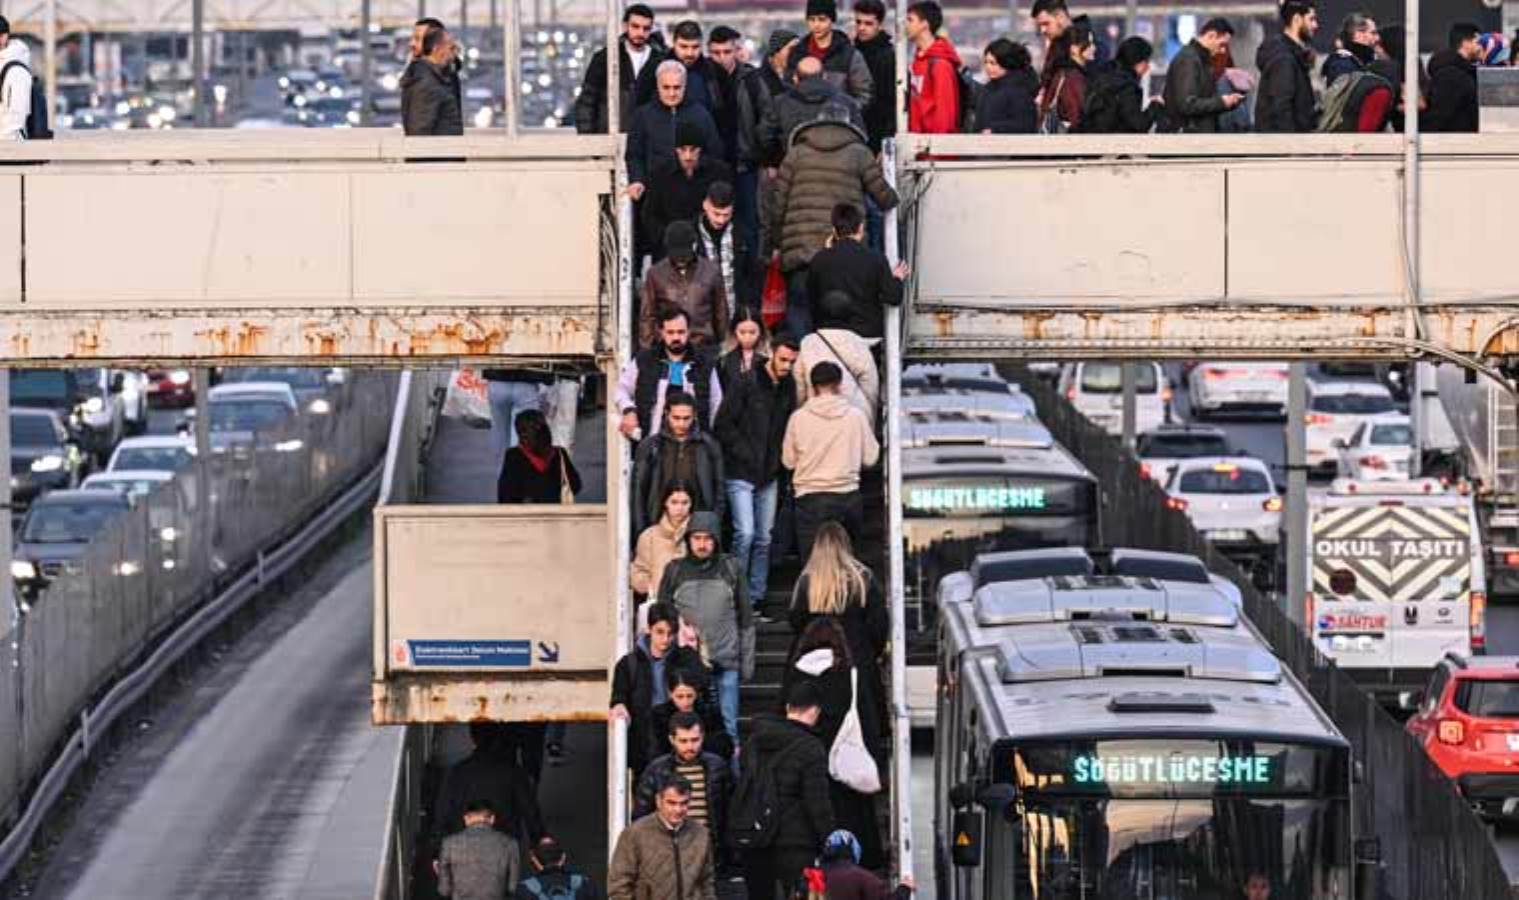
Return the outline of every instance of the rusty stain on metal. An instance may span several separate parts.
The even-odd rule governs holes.
[[[19,331],[11,338],[11,358],[15,359],[28,357],[30,354],[30,336],[29,332]]]
[[[83,329],[74,333],[72,343],[72,350],[75,355],[85,356],[92,355],[98,352],[100,348],[100,335],[97,327]]]

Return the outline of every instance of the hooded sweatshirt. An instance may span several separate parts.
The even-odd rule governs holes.
[[[859,490],[861,468],[875,464],[879,459],[880,447],[865,416],[848,399],[837,393],[814,396],[791,417],[783,442],[782,461],[784,466],[792,470],[795,496],[799,498],[814,493],[848,494]]]
[[[1309,73],[1311,64],[1312,51],[1290,39],[1284,34],[1278,33],[1265,40],[1257,50],[1256,63],[1261,74],[1257,92],[1255,122],[1257,131],[1264,133],[1304,133],[1313,131],[1317,123],[1316,101]]]
[[[0,88],[0,140],[23,140],[27,138],[26,124],[31,111],[31,97],[33,78],[30,68],[31,64],[29,49],[23,40],[13,38],[0,51],[0,68],[14,61],[21,65],[11,67]]]
[[[1447,49],[1433,54],[1428,65],[1430,84],[1428,95],[1428,107],[1421,119],[1422,127],[1429,132],[1477,132],[1479,125],[1479,113],[1476,65],[1453,50]]]
[[[936,134],[953,133],[959,131],[959,72],[963,64],[952,44],[942,35],[926,48],[915,53],[910,69],[909,127],[912,132]]]
[[[706,656],[715,666],[740,672],[745,680],[753,676],[755,638],[753,616],[746,585],[733,558],[717,549],[704,560],[691,552],[690,541],[693,534],[711,534],[720,544],[721,520],[717,513],[697,512],[692,515],[686,534],[686,555],[667,566],[659,590],[659,598],[674,605],[684,622],[694,626],[700,635]]]

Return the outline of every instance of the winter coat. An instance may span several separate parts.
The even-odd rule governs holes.
[[[702,752],[699,759],[705,771],[708,830],[721,843],[727,824],[727,804],[732,787],[730,776],[732,770],[726,760],[710,752]],[[652,760],[643,771],[635,787],[632,816],[638,818],[654,812],[656,791],[659,785],[674,774],[676,759],[672,753],[666,752]]]
[[[1167,71],[1163,98],[1168,115],[1185,133],[1215,133],[1219,131],[1219,116],[1226,112],[1226,106],[1217,89],[1217,82],[1212,73],[1210,51],[1194,39],[1173,57]]]
[[[872,746],[884,736],[886,712],[884,682],[879,661],[890,637],[889,611],[876,582],[867,570],[866,596],[862,604],[859,598],[851,598],[843,613],[833,616],[843,630],[852,660],[858,673],[859,692],[858,709],[867,746]],[[813,621],[825,615],[809,611],[807,595],[809,580],[805,573],[797,580],[787,618],[794,634],[800,636]]]
[[[437,861],[439,894],[457,900],[499,900],[516,888],[520,871],[521,857],[516,841],[486,825],[474,825],[448,837],[442,843]]]
[[[1324,83],[1326,87],[1333,84],[1339,77],[1366,69],[1366,64],[1348,49],[1337,49],[1325,58],[1320,70]]]
[[[715,684],[709,681],[707,693],[698,698],[694,711],[701,718],[703,729],[702,751],[725,762],[732,760],[735,750],[732,738],[728,732],[720,710],[720,701]],[[651,724],[652,758],[668,753],[671,748],[668,738],[670,721],[677,711],[673,702],[667,700],[653,707]],[[700,671],[710,679],[710,670],[702,664]]]
[[[860,469],[877,463],[880,453],[880,447],[865,416],[842,395],[815,396],[792,416],[783,443],[782,462],[793,474],[793,492],[799,498],[814,493],[849,493],[859,490]]]
[[[746,232],[731,220],[721,234],[712,231],[703,212],[698,212],[695,221],[698,256],[712,261],[717,267],[722,277],[730,308],[745,306],[759,308],[764,274],[757,251]]]
[[[855,48],[864,59],[871,76],[873,87],[870,101],[864,105],[863,114],[868,146],[875,153],[880,153],[884,139],[896,135],[895,87],[896,79],[896,57],[891,35],[883,29],[872,40],[855,42]]]
[[[823,841],[835,828],[835,819],[830,796],[827,749],[813,729],[775,714],[761,713],[754,716],[752,732],[745,745],[745,764],[756,758],[760,765],[773,766],[778,827],[773,844],[776,850],[799,850],[814,854],[821,848]]]
[[[665,231],[673,221],[692,221],[701,214],[704,199],[711,184],[718,181],[734,182],[733,169],[722,160],[703,152],[693,173],[688,176],[674,157],[660,162],[652,171],[639,211],[639,217],[646,243],[656,261],[665,257]]]
[[[1454,50],[1447,49],[1432,55],[1428,67],[1430,83],[1427,108],[1421,119],[1421,127],[1427,132],[1477,132],[1479,128],[1479,112],[1477,88],[1477,66]]]
[[[828,900],[908,900],[913,894],[912,889],[904,885],[894,889],[884,880],[873,872],[850,861],[826,862],[822,867],[826,884]]]
[[[835,87],[849,96],[863,109],[871,104],[875,95],[876,88],[871,70],[865,58],[843,32],[835,29],[828,48],[822,57],[823,78]],[[812,44],[812,37],[807,34],[789,55],[787,67],[788,80],[793,80],[798,63],[808,55]]]
[[[751,357],[749,368],[744,368],[742,352],[736,348],[724,353],[720,356],[717,368],[719,378],[725,397],[729,396],[741,379],[752,377],[754,372],[765,365],[769,358],[765,354],[757,352]]]
[[[788,696],[794,685],[804,682],[811,683],[816,689],[821,700],[820,716],[813,730],[826,748],[831,748],[841,728],[852,701],[850,672],[852,667],[843,660],[837,660],[832,650],[827,648],[817,648],[792,661],[783,673],[781,697]]]
[[[634,557],[631,564],[630,585],[635,592],[647,595],[656,589],[669,562],[683,555],[686,523],[676,527],[667,514],[662,514],[656,523],[645,528],[638,536]]]
[[[885,256],[853,239],[836,239],[832,246],[820,249],[813,257],[808,270],[807,290],[811,303],[814,328],[845,328],[865,338],[881,338],[884,334],[885,307],[901,306],[903,292],[902,283],[894,274]],[[854,300],[848,315],[835,319],[825,314],[821,308],[821,299],[831,291],[842,291]]]
[[[425,59],[415,60],[407,70],[408,78],[402,86],[404,107],[403,128],[406,136],[462,136],[463,122],[458,79],[456,74]]]
[[[725,71],[708,57],[700,56],[695,63],[686,66],[686,77],[685,102],[695,103],[707,111],[716,125],[725,119],[723,80],[729,77]],[[634,102],[636,107],[658,102],[657,77],[657,63],[654,67],[647,66],[641,71],[635,87]],[[675,59],[672,51],[664,59]]]
[[[785,153],[778,140],[774,146],[767,146],[764,131],[766,116],[771,116],[774,99],[785,94],[789,89],[768,63],[749,72],[740,79],[737,93],[738,115],[738,163],[740,170],[753,170],[762,167],[778,167]]]
[[[663,421],[664,399],[670,388],[671,374],[677,364],[661,344],[638,352],[623,368],[614,391],[614,400],[620,412],[635,412],[644,436],[648,437],[660,432]],[[678,389],[696,396],[698,421],[703,428],[709,427],[722,396],[722,387],[715,370],[713,357],[701,348],[690,347],[681,362],[684,379]]]
[[[639,316],[639,348],[649,348],[657,341],[658,312],[667,307],[677,307],[687,313],[689,328],[689,340],[694,347],[716,347],[726,339],[729,322],[729,304],[721,274],[714,262],[697,256],[688,268],[680,270],[669,257],[650,267],[644,278]]]
[[[1009,72],[1001,78],[989,81],[978,97],[974,122],[977,132],[990,132],[994,134],[1032,134],[1038,131],[1036,96],[1038,88],[1037,77],[1032,70],[1026,69]]]
[[[1317,105],[1310,77],[1312,51],[1279,33],[1267,38],[1257,50],[1256,62],[1260,75],[1256,104],[1255,123],[1256,131],[1264,133],[1304,133],[1314,131],[1317,124]]]
[[[688,820],[672,832],[655,813],[634,821],[619,837],[607,874],[608,900],[716,900],[714,864],[715,846],[707,829],[698,822]]]
[[[820,362],[834,362],[844,371],[839,394],[861,412],[867,422],[873,423],[877,420],[880,398],[880,376],[871,350],[875,340],[860,337],[851,330],[831,328],[820,328],[802,340],[797,361],[793,371],[798,406],[807,403],[813,396],[810,380],[811,370]]]
[[[33,80],[30,51],[25,41],[18,38],[10,41],[0,51],[0,67],[12,63],[20,63],[11,69],[0,88],[0,140],[27,140],[27,121],[30,115]]]
[[[959,84],[959,74],[963,64],[953,45],[948,39],[940,36],[927,48],[916,51],[910,66],[909,95],[909,130],[916,133],[942,134],[959,132],[961,118]]]
[[[689,123],[700,129],[704,154],[722,157],[724,148],[715,123],[707,108],[693,102],[689,90],[680,106],[673,110],[657,100],[638,107],[633,115],[629,128],[626,150],[626,161],[629,183],[640,183],[645,185],[662,162],[675,159],[676,130],[681,123]]]
[[[772,246],[777,246],[782,254],[782,270],[789,272],[807,265],[832,233],[832,209],[840,203],[853,203],[864,209],[864,195],[867,190],[884,212],[897,206],[898,196],[886,181],[879,163],[866,145],[863,132],[850,125],[824,121],[799,127],[775,183],[773,199],[770,205]]]
[[[724,455],[727,479],[747,482],[759,489],[769,484],[781,474],[781,447],[787,424],[797,405],[795,382],[789,374],[777,383],[765,367],[755,367],[747,377],[737,379],[719,411],[714,429]]]
[[[1053,61],[1052,80],[1048,89],[1042,96],[1038,112],[1041,122],[1052,114],[1070,131],[1080,131],[1083,108],[1089,79],[1087,69],[1068,56],[1062,56]]]
[[[650,653],[649,637],[646,633],[638,639],[633,650],[620,659],[614,668],[609,706],[623,705],[629,711],[628,744],[628,766],[634,772],[639,774],[653,757],[667,751],[669,745],[663,736],[655,737],[659,732],[655,710],[667,701],[655,702],[655,696],[667,697],[661,673],[673,668],[684,668],[695,671],[706,671],[699,654],[692,648],[672,646],[657,667]]]
[[[561,484],[567,478],[572,494],[578,494],[582,486],[581,478],[569,454],[562,448],[554,447],[548,467],[543,473],[536,470],[520,447],[513,446],[506,451],[498,478],[497,497],[499,503],[522,503],[557,504],[561,502]]]
[[[607,85],[607,63],[606,48],[594,52],[586,69],[580,92],[575,101],[574,113],[576,131],[580,134],[605,134],[608,128]],[[620,64],[619,69],[619,115],[620,131],[627,132],[634,109],[634,92],[636,80],[627,48],[626,36],[619,39]],[[650,43],[649,56],[640,72],[657,68],[666,57],[660,48]]]
[[[1078,132],[1093,134],[1147,134],[1156,124],[1163,109],[1162,104],[1152,102],[1147,108],[1143,101],[1143,86],[1132,70],[1113,65],[1090,80],[1083,103],[1083,110]]]
[[[865,133],[862,110],[858,103],[825,79],[820,77],[807,79],[774,97],[762,120],[760,130],[761,148],[766,159],[778,167],[789,152],[799,128],[808,124],[826,120],[846,123],[856,128],[863,137]]]
[[[724,491],[725,472],[721,449],[712,435],[696,430],[684,442],[662,432],[645,438],[637,447],[634,465],[634,494],[635,530],[641,533],[651,524],[660,520],[664,514],[662,504],[667,487],[661,473],[672,465],[666,457],[677,454],[691,454],[692,458],[675,461],[674,467],[696,473],[690,482],[697,495],[693,499],[693,512],[704,509],[724,516],[726,501]]]
[[[658,592],[659,599],[675,606],[684,621],[694,626],[700,635],[705,656],[716,667],[739,672],[742,679],[752,678],[754,670],[755,626],[745,578],[741,577],[738,565],[731,556],[718,552],[704,559],[695,557],[690,548],[690,534],[703,532],[720,537],[722,519],[712,512],[694,513],[687,534],[687,554],[667,567]]]

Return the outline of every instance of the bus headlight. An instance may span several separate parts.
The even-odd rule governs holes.
[[[37,571],[35,566],[32,562],[25,560],[13,560],[11,563],[11,572],[14,579],[21,580],[31,580],[37,578]]]

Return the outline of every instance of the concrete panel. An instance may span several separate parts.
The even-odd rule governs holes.
[[[0,306],[20,300],[22,265],[20,251],[22,244],[21,236],[22,212],[21,194],[22,178],[18,175],[0,176],[0,208],[6,211],[0,218]]]
[[[605,172],[446,166],[431,169],[414,166],[354,175],[354,290],[358,301],[402,300],[441,305],[472,301],[537,306],[594,305],[599,292],[599,196],[610,190]]]
[[[308,304],[345,301],[350,295],[349,205],[347,176],[339,171],[65,173],[29,174],[26,179],[27,302],[32,305],[55,303],[102,306],[300,301]]]
[[[1397,302],[1402,293],[1402,246],[1399,225],[1402,209],[1401,181],[1396,163],[1278,161],[1259,164],[1232,164],[1228,174],[1228,293],[1232,302],[1263,301],[1331,302],[1345,300]]]
[[[1188,166],[1083,165],[1030,165],[992,168],[946,167],[926,176],[916,254],[919,301],[1032,306],[1083,300],[1209,300],[1224,296],[1224,190],[1221,170]],[[1152,210],[1164,221],[1121,216],[1121,209]]]
[[[1421,256],[1421,294],[1426,301],[1512,300],[1519,295],[1519,271],[1510,265],[1514,214],[1519,208],[1519,160],[1433,160],[1424,167],[1421,184],[1421,226],[1419,235]]]
[[[559,673],[597,673],[602,680],[612,655],[611,572],[605,561],[610,542],[608,509],[601,505],[568,506],[396,506],[376,509],[377,591],[384,593],[389,670],[452,673],[486,671],[548,675]]]

